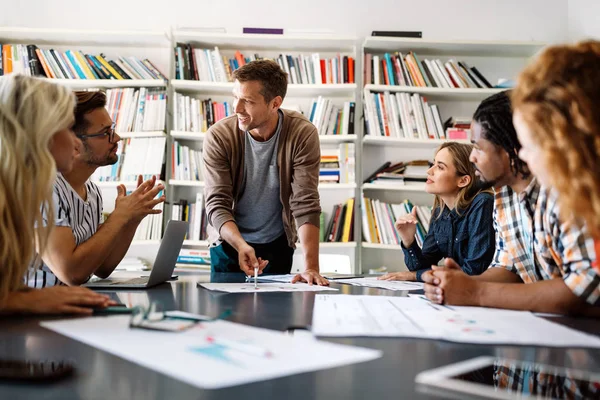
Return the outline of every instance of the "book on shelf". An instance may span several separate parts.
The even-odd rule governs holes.
[[[492,86],[482,73],[475,66],[471,67],[464,61],[458,61],[452,58],[445,62],[439,59],[422,59],[413,51],[406,54],[399,52],[394,53],[374,54],[365,54],[365,82],[378,85],[392,85],[422,87],[451,88],[492,88]]]
[[[189,202],[185,199],[181,199],[173,204],[171,210],[171,219],[176,220],[189,222],[188,233],[187,231],[186,239],[196,241],[207,239],[207,226],[208,222],[207,220],[203,193],[196,193],[196,198],[194,202]]]
[[[179,267],[190,267],[202,265],[211,265],[210,249],[194,249],[182,248],[177,259],[177,263]]]
[[[162,236],[163,222],[163,214],[162,212],[158,214],[149,215],[142,219],[136,231],[134,236],[134,240],[161,240]],[[161,203],[153,208],[164,212],[164,203]]]
[[[108,182],[122,181],[129,182],[137,181],[137,176],[142,175],[146,180],[155,175],[159,179],[164,176],[163,169],[166,141],[166,137],[151,137],[149,138],[139,137],[127,138],[119,141],[117,150],[118,160],[115,164],[101,167],[96,170],[91,178],[93,181]]]
[[[98,79],[163,80],[167,79],[149,59],[141,59],[131,56],[110,59],[102,53],[96,54],[86,54],[78,50],[68,50],[64,52],[53,49],[41,48],[33,44],[0,44],[2,57],[2,67],[0,71],[0,75],[12,73],[19,73],[31,76],[37,76],[60,79],[87,79],[91,80]]]
[[[166,109],[167,95],[165,89],[157,88],[126,88],[110,89],[106,90],[107,103],[106,108],[111,118],[115,123],[115,131],[118,133],[133,132],[164,131],[166,120]]]
[[[444,129],[446,130],[446,134],[449,139],[456,140],[464,140],[469,139],[471,130],[470,129],[472,119],[465,117],[451,117],[444,122]]]
[[[384,37],[393,37],[416,38],[422,38],[422,32],[420,31],[372,31],[371,36],[375,37],[375,36],[379,37],[383,36]]]
[[[398,93],[387,92],[371,92],[365,93],[364,112],[367,135],[411,139],[445,139],[446,137],[439,109],[437,105],[429,103],[426,98],[418,94]]]
[[[203,181],[203,162],[202,151],[191,149],[187,146],[182,145],[176,140],[172,145],[171,151],[172,151],[171,159],[172,163],[171,168],[171,175],[173,179],[192,181]]]
[[[320,53],[302,54],[280,54],[275,58],[263,57],[256,53],[247,56],[238,51],[226,51],[227,55],[216,46],[212,49],[206,48],[197,48],[190,44],[178,43],[174,49],[175,63],[175,78],[179,79],[209,82],[233,82],[232,72],[251,61],[269,59],[276,61],[288,75],[288,82],[292,84],[332,84],[355,83],[355,61],[353,57],[340,54],[330,58],[321,58]]]
[[[355,180],[355,143],[341,143],[338,145],[322,145],[321,150],[321,155],[319,175],[319,182],[324,183],[353,183]]]
[[[204,100],[195,98],[177,93],[175,93],[173,106],[174,126],[174,131],[197,132],[206,132],[213,124],[226,117],[234,114],[231,102],[222,102],[214,101],[209,98]]]
[[[375,243],[397,245],[401,245],[401,239],[399,234],[395,227],[395,221],[402,216],[411,213],[414,206],[409,200],[396,204],[381,202],[380,200],[363,197],[363,201],[361,207],[361,213],[363,228],[362,230],[363,240],[369,243]],[[421,247],[429,229],[432,213],[431,207],[425,206],[416,206],[418,223],[415,237],[417,244]]]
[[[320,96],[316,99],[312,99],[310,105],[308,118],[317,128],[319,135],[347,135],[355,133],[355,102],[351,101],[347,101],[339,106],[335,104],[335,100],[326,98]]]
[[[399,185],[403,185],[408,182],[411,183],[425,183],[428,177],[427,172],[431,168],[431,163],[427,160],[413,160],[415,161],[401,162],[393,164],[390,162],[386,163],[387,166],[383,168],[379,168],[374,174],[370,175],[368,179],[365,183],[369,183],[387,185],[391,185],[395,184]]]
[[[322,214],[323,223],[321,225],[321,232],[322,242],[343,242],[345,243],[353,241],[354,219],[354,198],[350,198],[344,203],[334,205],[329,221],[326,225],[325,222],[326,216]]]

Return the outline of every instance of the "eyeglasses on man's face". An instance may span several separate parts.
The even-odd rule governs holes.
[[[78,138],[82,139],[86,138],[99,137],[108,136],[108,138],[109,142],[113,143],[115,138],[115,128],[116,124],[113,123],[109,128],[105,128],[103,132],[96,133],[92,134],[77,135]]]

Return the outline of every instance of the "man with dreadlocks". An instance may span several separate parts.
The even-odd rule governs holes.
[[[555,193],[543,187],[531,176],[527,166],[517,155],[521,147],[512,120],[512,111],[508,92],[502,92],[488,98],[481,103],[475,113],[471,129],[471,140],[474,146],[470,159],[475,165],[480,184],[495,189],[494,226],[496,233],[496,248],[494,257],[489,269],[479,276],[470,276],[464,273],[453,259],[446,259],[444,267],[435,267],[423,275],[427,297],[434,302],[457,305],[467,305],[568,314],[591,314],[600,315],[600,309],[593,306],[600,303],[599,292],[600,278],[591,265],[595,258],[594,243],[588,232],[570,221],[561,220]]]

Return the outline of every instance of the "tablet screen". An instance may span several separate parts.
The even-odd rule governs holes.
[[[492,387],[495,392],[506,392],[513,395],[522,396],[539,396],[543,398],[570,399],[577,399],[600,398],[600,381],[592,378],[581,372],[539,364],[522,362],[509,361],[497,358],[493,363],[474,370],[457,374],[449,378],[456,380],[476,383]]]

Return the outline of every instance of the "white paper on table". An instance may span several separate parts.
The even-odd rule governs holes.
[[[326,286],[320,286],[315,284],[311,285],[304,283],[293,283],[260,282],[255,289],[254,282],[248,283],[199,283],[199,285],[209,290],[213,290],[231,293],[253,293],[276,292],[297,292],[310,291],[314,292],[323,291],[337,291],[337,289]]]
[[[201,388],[214,389],[232,386],[367,361],[381,357],[380,351],[313,340],[308,346],[305,338],[296,339],[283,333],[220,320],[215,322],[199,324],[195,327],[180,333],[154,331],[129,328],[129,316],[109,316],[42,322],[42,326],[66,336],[123,358],[127,360]],[[251,354],[233,347],[207,342],[207,336],[270,351],[271,357]]]
[[[360,336],[411,337],[445,340],[466,343],[528,345],[565,347],[585,347],[600,348],[600,338],[574,330],[538,317],[529,312],[475,307],[461,307],[437,305],[418,297],[360,296],[342,295],[316,295],[313,314],[312,331],[317,336],[328,336],[337,337]]]
[[[421,290],[424,288],[424,284],[422,282],[402,281],[393,281],[379,280],[375,277],[366,277],[362,278],[354,278],[335,281],[338,283],[345,284],[349,284],[355,286],[378,288],[397,291]]]
[[[281,275],[269,275],[259,276],[258,279],[260,281],[269,281],[273,282],[290,283],[295,276],[295,274],[285,274]]]

